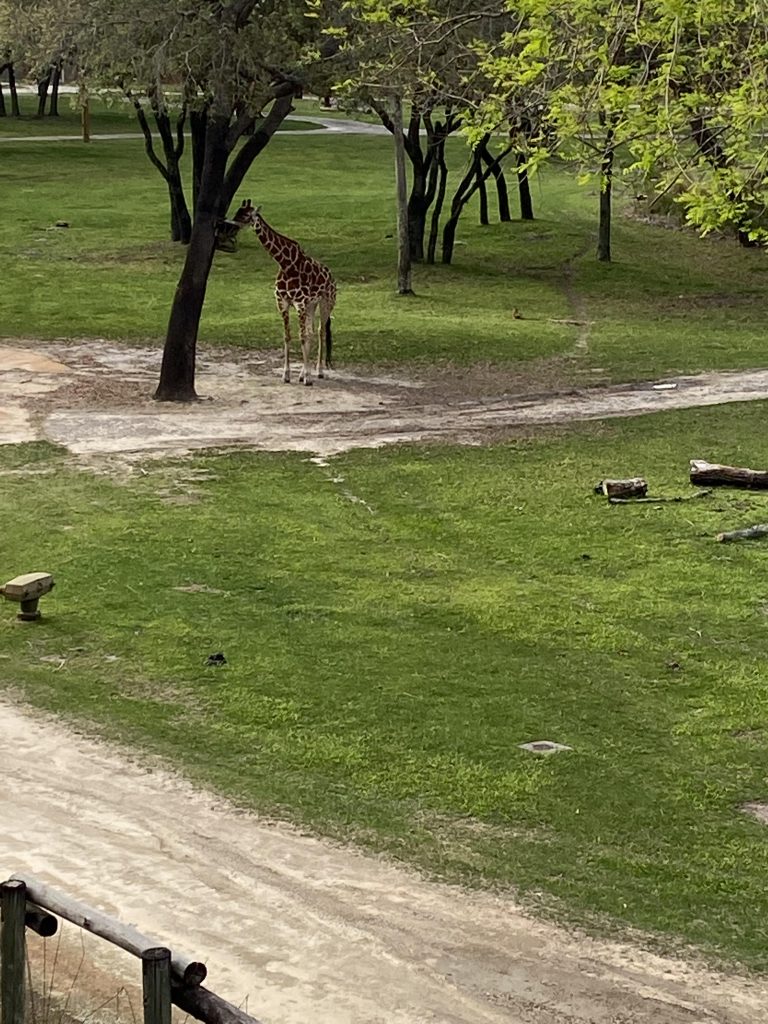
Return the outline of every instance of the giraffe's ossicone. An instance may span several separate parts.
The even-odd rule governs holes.
[[[317,316],[317,374],[320,379],[324,376],[324,368],[330,368],[332,343],[331,315],[335,305],[337,292],[336,284],[329,269],[305,253],[297,242],[275,231],[260,214],[260,207],[254,207],[249,199],[242,202],[234,217],[234,221],[243,226],[250,224],[267,252],[274,258],[280,267],[275,284],[275,299],[284,324],[284,347],[285,355],[283,380],[290,383],[290,308],[295,308],[298,314],[303,358],[303,368],[300,379],[306,386],[312,383],[310,373],[311,345]]]

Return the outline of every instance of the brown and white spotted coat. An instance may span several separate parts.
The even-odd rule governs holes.
[[[290,383],[290,310],[293,306],[298,313],[303,359],[303,369],[299,379],[306,385],[311,385],[310,369],[311,349],[315,315],[318,314],[317,337],[317,376],[323,378],[323,366],[330,367],[331,339],[330,321],[337,294],[336,284],[330,270],[304,252],[297,242],[275,231],[260,214],[260,207],[252,207],[250,200],[245,200],[233,218],[240,225],[250,224],[267,252],[274,258],[280,268],[275,285],[275,296],[278,309],[283,319],[285,355],[283,380]]]

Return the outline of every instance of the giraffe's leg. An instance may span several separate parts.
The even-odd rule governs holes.
[[[324,364],[323,357],[324,335],[324,328],[327,317],[326,315],[325,304],[321,302],[318,307],[317,328],[317,374],[318,378],[324,378],[324,373],[323,368]]]
[[[314,311],[313,307],[309,306],[303,306],[298,308],[303,361],[303,369],[299,379],[307,386],[312,385],[309,362],[310,363],[312,333],[312,327]]]
[[[277,299],[277,303],[278,309],[283,319],[284,331],[284,362],[283,381],[290,384],[290,345],[291,341],[290,328],[290,307],[288,303],[281,299]]]

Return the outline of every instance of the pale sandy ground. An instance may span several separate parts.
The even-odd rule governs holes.
[[[79,455],[179,452],[214,446],[239,445],[261,450],[310,452],[325,457],[357,447],[374,447],[405,441],[449,441],[474,445],[509,432],[571,421],[645,414],[664,410],[763,399],[768,395],[768,369],[704,374],[666,381],[662,391],[654,381],[619,386],[573,388],[573,384],[557,384],[564,371],[555,363],[541,365],[539,378],[533,368],[524,379],[501,371],[427,371],[413,376],[360,374],[340,367],[309,388],[281,383],[279,354],[210,352],[199,361],[198,392],[212,401],[178,405],[151,401],[159,367],[160,351],[96,342],[0,345],[0,444],[46,438]]]
[[[28,872],[208,962],[208,986],[238,1004],[248,996],[248,1009],[267,1024],[606,1024],[756,1024],[768,1013],[768,981],[715,973],[619,943],[596,941],[526,917],[512,901],[425,882],[410,871],[261,820],[189,785],[159,767],[150,768],[46,718],[0,702],[0,863],[3,873]],[[125,981],[137,1007],[137,961],[91,937],[81,984]],[[72,927],[59,959],[62,980],[80,957]]]

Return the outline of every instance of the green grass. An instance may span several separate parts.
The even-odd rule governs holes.
[[[553,165],[534,183],[538,221],[479,227],[472,207],[461,224],[454,267],[417,267],[415,299],[397,299],[393,289],[394,239],[390,143],[388,137],[277,137],[256,163],[242,191],[261,201],[268,219],[332,268],[341,285],[337,317],[337,358],[358,363],[496,362],[502,365],[563,356],[565,372],[591,380],[648,377],[710,369],[746,367],[763,363],[768,314],[762,300],[768,267],[763,253],[617,217],[614,265],[598,264],[593,257],[596,196],[579,187],[567,170]],[[12,199],[14,213],[0,222],[0,254],[5,268],[0,299],[1,332],[8,336],[86,336],[161,341],[183,254],[167,238],[167,199],[162,181],[145,160],[140,140],[88,146],[77,143],[13,143],[3,154],[0,185]],[[200,334],[204,343],[260,347],[276,345],[281,334],[272,296],[274,265],[249,234],[237,254],[217,256]],[[576,353],[578,329],[552,320],[592,320],[587,352]],[[457,140],[450,153],[453,167],[460,167],[466,154]],[[69,231],[51,228],[59,218],[70,222]],[[517,306],[525,319],[512,319]]]
[[[235,453],[157,464],[123,483],[78,470],[46,445],[0,449],[0,510],[7,525],[0,554],[6,575],[38,568],[54,572],[58,583],[37,626],[17,625],[8,606],[0,621],[5,683],[44,708],[91,723],[108,735],[167,756],[191,775],[248,805],[393,854],[443,878],[514,889],[576,921],[650,929],[765,969],[768,934],[763,907],[768,850],[766,829],[739,812],[741,802],[768,798],[768,693],[764,655],[768,634],[768,547],[761,543],[719,546],[715,532],[766,519],[765,495],[729,492],[683,505],[611,507],[590,492],[599,477],[645,473],[655,493],[686,493],[687,458],[701,455],[754,466],[768,463],[765,404],[757,403],[581,426],[571,434],[483,449],[405,448],[349,453],[325,470],[299,456]],[[518,749],[518,743],[544,738],[571,745],[573,752],[539,759]],[[223,650],[227,667],[205,668],[206,656]],[[369,502],[375,513],[345,497],[345,490]],[[223,593],[178,591],[195,583]],[[15,472],[34,459],[35,476]]]
[[[37,97],[28,93],[19,94],[20,118],[8,116],[0,118],[0,139],[68,135],[80,137],[82,128],[78,97],[67,93],[59,96],[59,114],[56,118],[46,115],[41,118],[37,117]],[[93,97],[90,101],[90,130],[92,135],[122,133],[127,134],[138,133],[140,129],[132,105],[119,95],[103,98]],[[283,122],[280,132],[308,129],[317,129],[317,125],[297,119]],[[10,112],[10,105],[6,96],[6,108]],[[306,112],[311,113],[310,105],[307,104]],[[150,114],[148,118],[151,127],[153,122]]]

